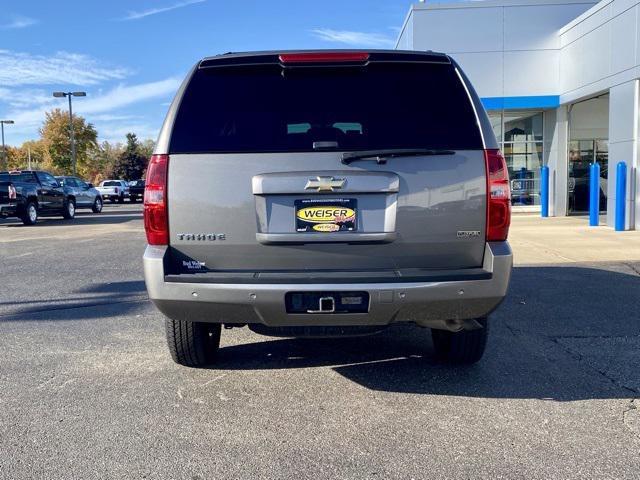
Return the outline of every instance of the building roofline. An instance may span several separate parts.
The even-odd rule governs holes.
[[[613,2],[615,0],[602,0],[575,18],[568,23],[559,30],[560,36],[573,28],[577,25],[604,8]]]
[[[433,3],[427,2],[415,3],[410,6],[410,11],[423,10],[461,9],[476,8],[507,7],[535,6],[550,5],[577,4],[593,4],[597,1],[581,0],[469,0],[465,1],[448,3],[442,2]],[[602,0],[608,2],[613,0]]]

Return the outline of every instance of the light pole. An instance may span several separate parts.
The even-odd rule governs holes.
[[[82,91],[72,92],[65,92],[57,91],[52,93],[55,98],[68,97],[69,109],[70,132],[72,155],[72,159],[73,175],[76,176],[76,159],[75,138],[73,125],[72,104],[71,96],[82,97],[86,96],[86,92]]]
[[[3,151],[2,160],[3,160],[1,166],[0,164],[0,169],[8,169],[7,160],[7,156],[4,135],[4,125],[7,124],[14,124],[14,120],[0,120],[0,125],[2,141],[2,153]]]

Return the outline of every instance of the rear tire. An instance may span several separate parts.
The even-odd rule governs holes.
[[[172,359],[178,364],[189,367],[203,367],[212,364],[215,359],[220,344],[221,328],[221,324],[183,321],[177,320],[165,319],[165,326],[167,342]]]
[[[101,198],[100,197],[96,197],[96,199],[95,199],[92,207],[92,211],[95,213],[101,213],[101,212],[103,208],[103,202]]]
[[[437,357],[441,360],[455,364],[472,364],[478,362],[482,357],[485,351],[488,335],[488,323],[486,318],[476,320],[484,327],[476,330],[465,330],[458,332],[453,332],[442,330],[432,329],[432,338]]]
[[[34,202],[28,202],[26,206],[24,215],[21,218],[23,224],[29,226],[37,224],[38,215],[38,211],[37,206]]]
[[[65,204],[63,208],[62,215],[64,219],[73,219],[75,216],[75,209],[76,205],[74,200],[69,199]]]
[[[124,195],[121,195],[118,199],[118,203],[122,204],[124,203],[125,199]]]

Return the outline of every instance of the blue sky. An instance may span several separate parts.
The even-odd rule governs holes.
[[[12,119],[17,123],[4,128],[8,145],[20,145],[24,140],[36,138],[46,110],[57,107],[67,109],[66,100],[50,97],[53,90],[86,90],[89,96],[74,100],[74,110],[96,126],[100,140],[122,141],[127,131],[134,131],[142,138],[155,138],[173,94],[190,67],[201,57],[229,51],[310,48],[392,48],[399,29],[411,4],[411,0],[337,0],[299,1],[167,0],[88,0],[66,1],[30,0],[14,1],[4,0],[0,13],[0,119]]]

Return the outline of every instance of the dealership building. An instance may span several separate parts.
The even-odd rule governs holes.
[[[489,0],[454,3],[419,3],[412,6],[402,27],[397,43],[397,49],[441,51],[450,54],[461,66],[473,83],[487,110],[510,171],[514,210],[535,211],[540,209],[540,166],[549,166],[549,214],[557,216],[586,213],[589,203],[589,167],[594,161],[600,165],[600,207],[610,226],[614,224],[616,197],[616,164],[624,161],[627,166],[625,229],[640,228],[640,180],[636,172],[639,165],[640,49],[640,8],[638,0]]]

